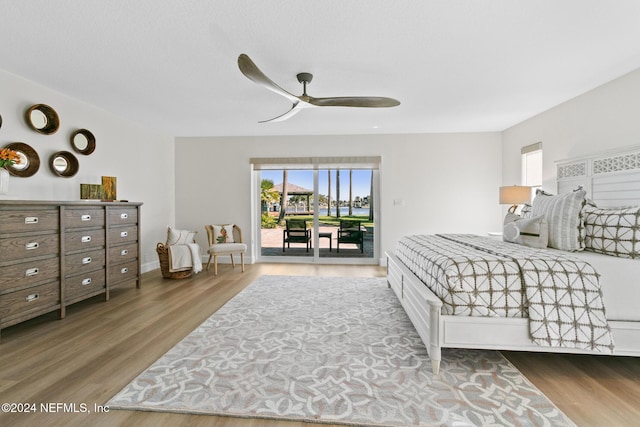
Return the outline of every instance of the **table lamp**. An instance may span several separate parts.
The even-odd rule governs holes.
[[[531,200],[531,187],[527,186],[518,186],[515,185],[511,186],[506,186],[500,187],[499,192],[499,204],[508,204],[512,205],[509,209],[509,213],[514,213],[517,208],[519,204],[525,203],[529,203]]]

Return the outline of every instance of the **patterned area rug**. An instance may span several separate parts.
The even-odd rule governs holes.
[[[494,425],[569,426],[575,425],[498,352],[471,350],[443,350],[440,375],[432,374],[426,349],[391,289],[384,278],[262,276],[231,300],[133,381],[106,404],[113,409],[159,411],[293,420],[352,425],[428,426],[435,425],[462,426]]]

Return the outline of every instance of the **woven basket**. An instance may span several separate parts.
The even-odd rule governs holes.
[[[164,278],[176,279],[189,278],[192,274],[192,269],[190,268],[174,272],[170,272],[169,263],[168,246],[162,243],[158,243],[156,250],[158,254],[160,265],[161,271]]]

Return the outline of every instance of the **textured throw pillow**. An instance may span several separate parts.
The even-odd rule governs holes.
[[[226,225],[213,225],[213,235],[215,243],[234,243],[233,234],[233,224],[228,224]]]
[[[579,189],[570,193],[558,195],[552,195],[540,190],[538,190],[532,204],[531,217],[544,216],[547,220],[549,232],[549,242],[548,246],[557,249],[571,251],[578,251],[584,249],[584,226],[582,216],[582,209],[585,203],[586,191]]]
[[[509,242],[536,248],[546,248],[548,245],[548,225],[544,216],[529,218],[524,218],[512,213],[508,213],[504,219],[503,240]]]
[[[640,259],[640,207],[626,208],[598,208],[591,204],[587,204],[583,210],[586,234],[585,239],[586,250],[619,257]]]
[[[181,245],[191,243],[193,243],[195,236],[198,233],[195,231],[184,230],[174,229],[168,226],[167,239],[167,245]]]
[[[532,205],[529,203],[524,203],[522,206],[520,213],[520,216],[523,218],[530,218],[532,217],[531,212],[532,214]]]

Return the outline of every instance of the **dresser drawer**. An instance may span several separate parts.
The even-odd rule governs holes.
[[[57,209],[45,210],[29,209],[23,210],[4,210],[0,211],[0,234],[11,233],[37,232],[44,231],[55,231],[59,230],[59,213]]]
[[[59,251],[59,234],[41,234],[43,235],[24,236],[12,238],[6,238],[0,239],[0,262],[4,262],[32,258],[47,255],[57,254]]]
[[[109,241],[110,245],[118,245],[122,243],[128,243],[137,241],[137,226],[129,226],[114,228],[108,230]]]
[[[119,282],[127,280],[132,280],[137,279],[138,273],[138,264],[137,260],[135,261],[130,261],[122,264],[109,266],[108,268],[110,284]]]
[[[65,275],[67,277],[101,269],[105,266],[105,249],[99,249],[97,250],[85,251],[71,255],[65,256]]]
[[[65,300],[68,301],[75,299],[84,295],[97,292],[106,289],[105,284],[106,283],[105,276],[105,270],[99,270],[65,279]]]
[[[109,226],[115,226],[133,224],[138,224],[138,210],[135,208],[109,208],[108,213],[108,218]]]
[[[30,311],[36,311],[48,307],[56,306],[60,303],[59,286],[59,281],[49,283],[18,291],[0,296],[0,318],[2,322],[10,320],[12,316],[29,314]]]
[[[109,248],[109,261],[110,265],[117,264],[137,259],[138,255],[138,248],[137,243],[134,242]]]
[[[63,217],[63,223],[65,228],[73,228],[96,227],[104,227],[105,219],[104,209],[97,208],[72,209],[68,208],[64,210]]]
[[[31,286],[38,283],[58,278],[60,269],[58,256],[50,258],[30,261],[4,267],[0,276],[0,294],[12,289],[16,289]]]
[[[105,245],[105,240],[104,229],[99,229],[95,230],[90,230],[67,232],[65,239],[65,252],[73,252],[73,251],[89,249],[100,247]]]

